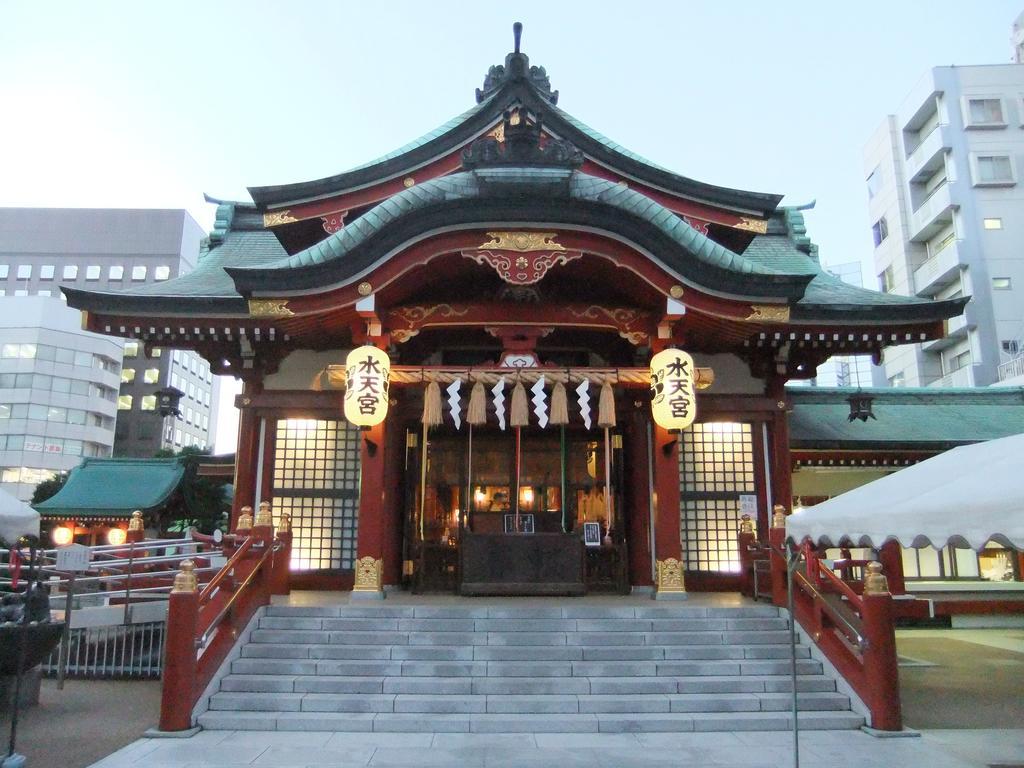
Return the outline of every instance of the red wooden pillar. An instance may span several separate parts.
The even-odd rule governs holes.
[[[361,447],[360,490],[358,512],[357,559],[352,596],[382,598],[383,559],[385,547],[385,481],[386,477],[385,446],[386,432],[384,423],[361,431]]]
[[[888,582],[890,593],[894,595],[901,595],[906,593],[902,561],[902,548],[898,540],[889,540],[879,549],[878,556],[879,562],[881,563]]]
[[[159,729],[163,731],[181,731],[191,728],[191,713],[196,685],[197,661],[195,641],[198,617],[199,595],[197,591],[185,592],[172,592],[169,597],[165,644],[165,651]]]
[[[648,415],[646,411],[638,408],[633,410],[625,424],[624,444],[628,487],[627,501],[630,585],[651,586],[653,582],[651,567],[650,534],[651,528],[651,499],[650,476],[651,468],[648,453],[648,437],[647,433]]]
[[[902,721],[892,599],[889,593],[867,593],[863,594],[862,615],[865,639],[863,658],[866,690],[870,692],[869,708],[872,716],[871,726],[879,730],[898,731],[902,729]]]
[[[236,450],[234,484],[235,493],[232,508],[230,529],[234,530],[242,506],[255,507],[255,486],[259,453],[260,420],[256,410],[247,405],[247,399],[244,393],[235,399],[240,411],[239,420],[238,441]]]
[[[402,553],[404,509],[403,466],[402,458],[405,454],[405,432],[398,419],[388,419],[384,425],[384,482],[383,503],[381,511],[382,531],[383,584],[396,585],[401,584],[402,574]]]
[[[678,435],[654,424],[653,454],[655,499],[655,555],[657,563],[656,599],[676,599],[685,596],[680,533],[680,499],[679,448]]]
[[[782,504],[788,512],[792,507],[792,472],[788,416],[789,404],[784,388],[785,378],[774,376],[769,379],[766,388],[766,393],[774,402],[775,406],[773,416],[769,423],[771,456],[769,457],[772,479],[772,490],[773,504]]]

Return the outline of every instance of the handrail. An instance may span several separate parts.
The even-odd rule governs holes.
[[[828,567],[821,560],[815,559],[818,569],[818,573],[824,575],[831,585],[859,609],[862,607],[862,603],[861,598],[846,582],[841,579]]]
[[[222,581],[227,578],[240,561],[247,556],[248,552],[252,549],[254,540],[252,536],[246,538],[242,545],[236,550],[220,570],[208,584],[204,587],[199,596],[200,605],[207,603],[214,592],[219,586]]]
[[[266,561],[278,547],[271,547],[267,548],[255,566],[233,593],[228,601],[211,621],[201,636],[196,639],[196,648],[203,648],[207,643],[211,632],[215,630],[232,609],[239,596],[245,591],[260,572]]]
[[[856,627],[837,607],[824,598],[824,594],[817,590],[806,576],[799,573],[794,573],[794,581],[819,604],[821,610],[828,614],[830,618],[842,624],[847,637],[858,649],[862,649],[864,640],[860,628]]]

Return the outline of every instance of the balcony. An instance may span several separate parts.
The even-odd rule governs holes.
[[[951,148],[951,144],[948,138],[948,125],[938,125],[919,143],[906,158],[906,177],[912,182],[921,182],[931,175],[944,164],[944,152]]]
[[[926,386],[937,388],[969,388],[975,386],[974,366],[965,366],[931,382]]]
[[[931,256],[913,271],[913,283],[916,294],[923,297],[932,297],[938,293],[944,288],[959,279],[960,265],[959,241],[953,240],[944,248]]]
[[[1008,382],[1013,379],[1021,379],[1021,384],[1024,384],[1024,353],[1015,358],[999,365],[997,373],[999,382]]]
[[[933,191],[913,212],[910,217],[910,240],[918,242],[923,242],[932,238],[941,230],[952,222],[952,215],[954,210],[958,205],[954,198],[953,184],[949,182],[944,182]]]

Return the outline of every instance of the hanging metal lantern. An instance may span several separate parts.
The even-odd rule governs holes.
[[[184,396],[184,392],[172,386],[169,386],[158,390],[154,393],[157,399],[157,411],[161,417],[174,416],[180,417],[181,413],[179,407],[180,400]]]
[[[652,359],[650,364],[652,416],[658,425],[668,430],[683,430],[692,425],[697,415],[695,388],[696,373],[692,357],[684,351],[670,348],[656,354]]]
[[[386,417],[389,403],[388,397],[391,365],[389,357],[384,351],[372,346],[363,346],[352,350],[347,357],[345,365],[346,375],[346,387],[344,399],[344,414],[346,419],[356,426],[368,428],[382,423]]]
[[[859,390],[855,393],[850,395],[846,399],[850,407],[850,412],[848,416],[848,421],[860,420],[865,423],[869,418],[878,420],[872,409],[873,396]]]

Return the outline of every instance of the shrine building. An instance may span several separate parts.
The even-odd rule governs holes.
[[[738,584],[737,535],[741,513],[753,516],[759,537],[766,536],[773,506],[792,502],[787,381],[808,378],[832,354],[881,354],[886,347],[937,339],[967,299],[935,301],[858,289],[823,271],[799,208],[780,206],[781,196],[700,182],[646,161],[563,111],[547,74],[519,51],[518,29],[515,50],[488,72],[470,110],[394,152],[351,170],[316,180],[249,188],[252,202],[219,201],[208,252],[189,275],[113,293],[65,288],[69,304],[84,311],[87,329],[158,347],[195,349],[217,373],[242,379],[234,512],[270,499],[276,515],[290,514],[293,529],[292,586],[343,589],[374,598],[389,589],[511,595],[646,591],[659,598],[682,598],[686,591],[734,589]]]

